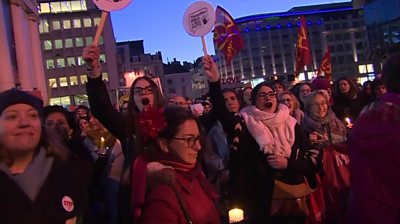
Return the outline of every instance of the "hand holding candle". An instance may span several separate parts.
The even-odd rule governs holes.
[[[351,129],[353,125],[350,118],[346,117],[345,120],[347,125],[346,126]]]
[[[244,220],[244,211],[241,209],[236,208],[229,210],[228,215],[229,213],[229,223],[236,223],[240,222]]]

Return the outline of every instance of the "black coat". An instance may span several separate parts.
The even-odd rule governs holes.
[[[22,189],[11,179],[5,173],[0,171],[0,193],[1,197],[0,204],[0,223],[5,224],[65,224],[68,219],[75,217],[83,218],[84,213],[87,211],[87,200],[85,186],[72,172],[70,172],[68,167],[59,160],[55,159],[49,174],[38,193],[34,201],[31,201]],[[73,202],[73,210],[69,212],[62,204],[64,196],[68,196]]]
[[[270,204],[272,199],[272,194],[274,186],[274,180],[278,179],[289,184],[297,184],[303,182],[305,176],[311,176],[317,172],[316,166],[309,157],[310,143],[305,133],[301,127],[296,124],[295,129],[295,141],[292,147],[292,152],[288,162],[287,170],[281,171],[276,170],[269,165],[263,152],[260,151],[259,146],[248,130],[243,120],[240,116],[236,116],[229,112],[224,105],[224,100],[219,82],[216,83],[209,83],[211,100],[214,109],[225,130],[228,134],[228,140],[231,145],[233,138],[239,137],[239,143],[236,150],[231,149],[230,154],[230,164],[229,162],[230,174],[231,200],[233,204],[244,208],[249,218],[249,223],[267,223],[269,219]],[[242,127],[242,131],[235,133],[234,128],[239,121]]]

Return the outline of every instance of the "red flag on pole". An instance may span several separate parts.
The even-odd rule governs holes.
[[[318,69],[318,73],[316,74],[320,75],[323,72],[327,80],[331,81],[331,76],[332,72],[331,68],[330,53],[330,49],[331,48],[327,47],[327,50],[323,57],[320,67]]]
[[[312,64],[311,63],[312,59],[311,58],[311,51],[306,28],[306,24],[305,17],[301,15],[301,24],[298,33],[298,38],[296,48],[296,66],[295,70],[296,76],[297,77],[301,69],[306,65]]]
[[[223,52],[226,62],[230,63],[234,56],[244,47],[244,43],[242,38],[240,34],[240,30],[229,13],[221,7],[217,6],[215,13],[216,13],[216,17],[214,29],[214,35],[213,39],[216,46],[219,50]]]

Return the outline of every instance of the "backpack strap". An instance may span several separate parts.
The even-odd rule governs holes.
[[[170,187],[174,192],[177,198],[179,204],[184,214],[187,224],[193,224],[193,223],[189,214],[189,213],[186,208],[185,204],[175,186],[175,185],[167,181],[163,181],[162,183]]]

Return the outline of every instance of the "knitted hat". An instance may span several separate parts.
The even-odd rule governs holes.
[[[314,90],[326,90],[331,87],[330,83],[329,82],[325,77],[321,76],[320,76],[316,78],[312,81],[312,86]]]
[[[36,109],[39,113],[41,116],[43,113],[43,101],[36,97],[24,91],[23,91],[16,89],[10,89],[0,93],[0,116],[4,110],[8,107],[15,104],[27,104],[31,106]]]

